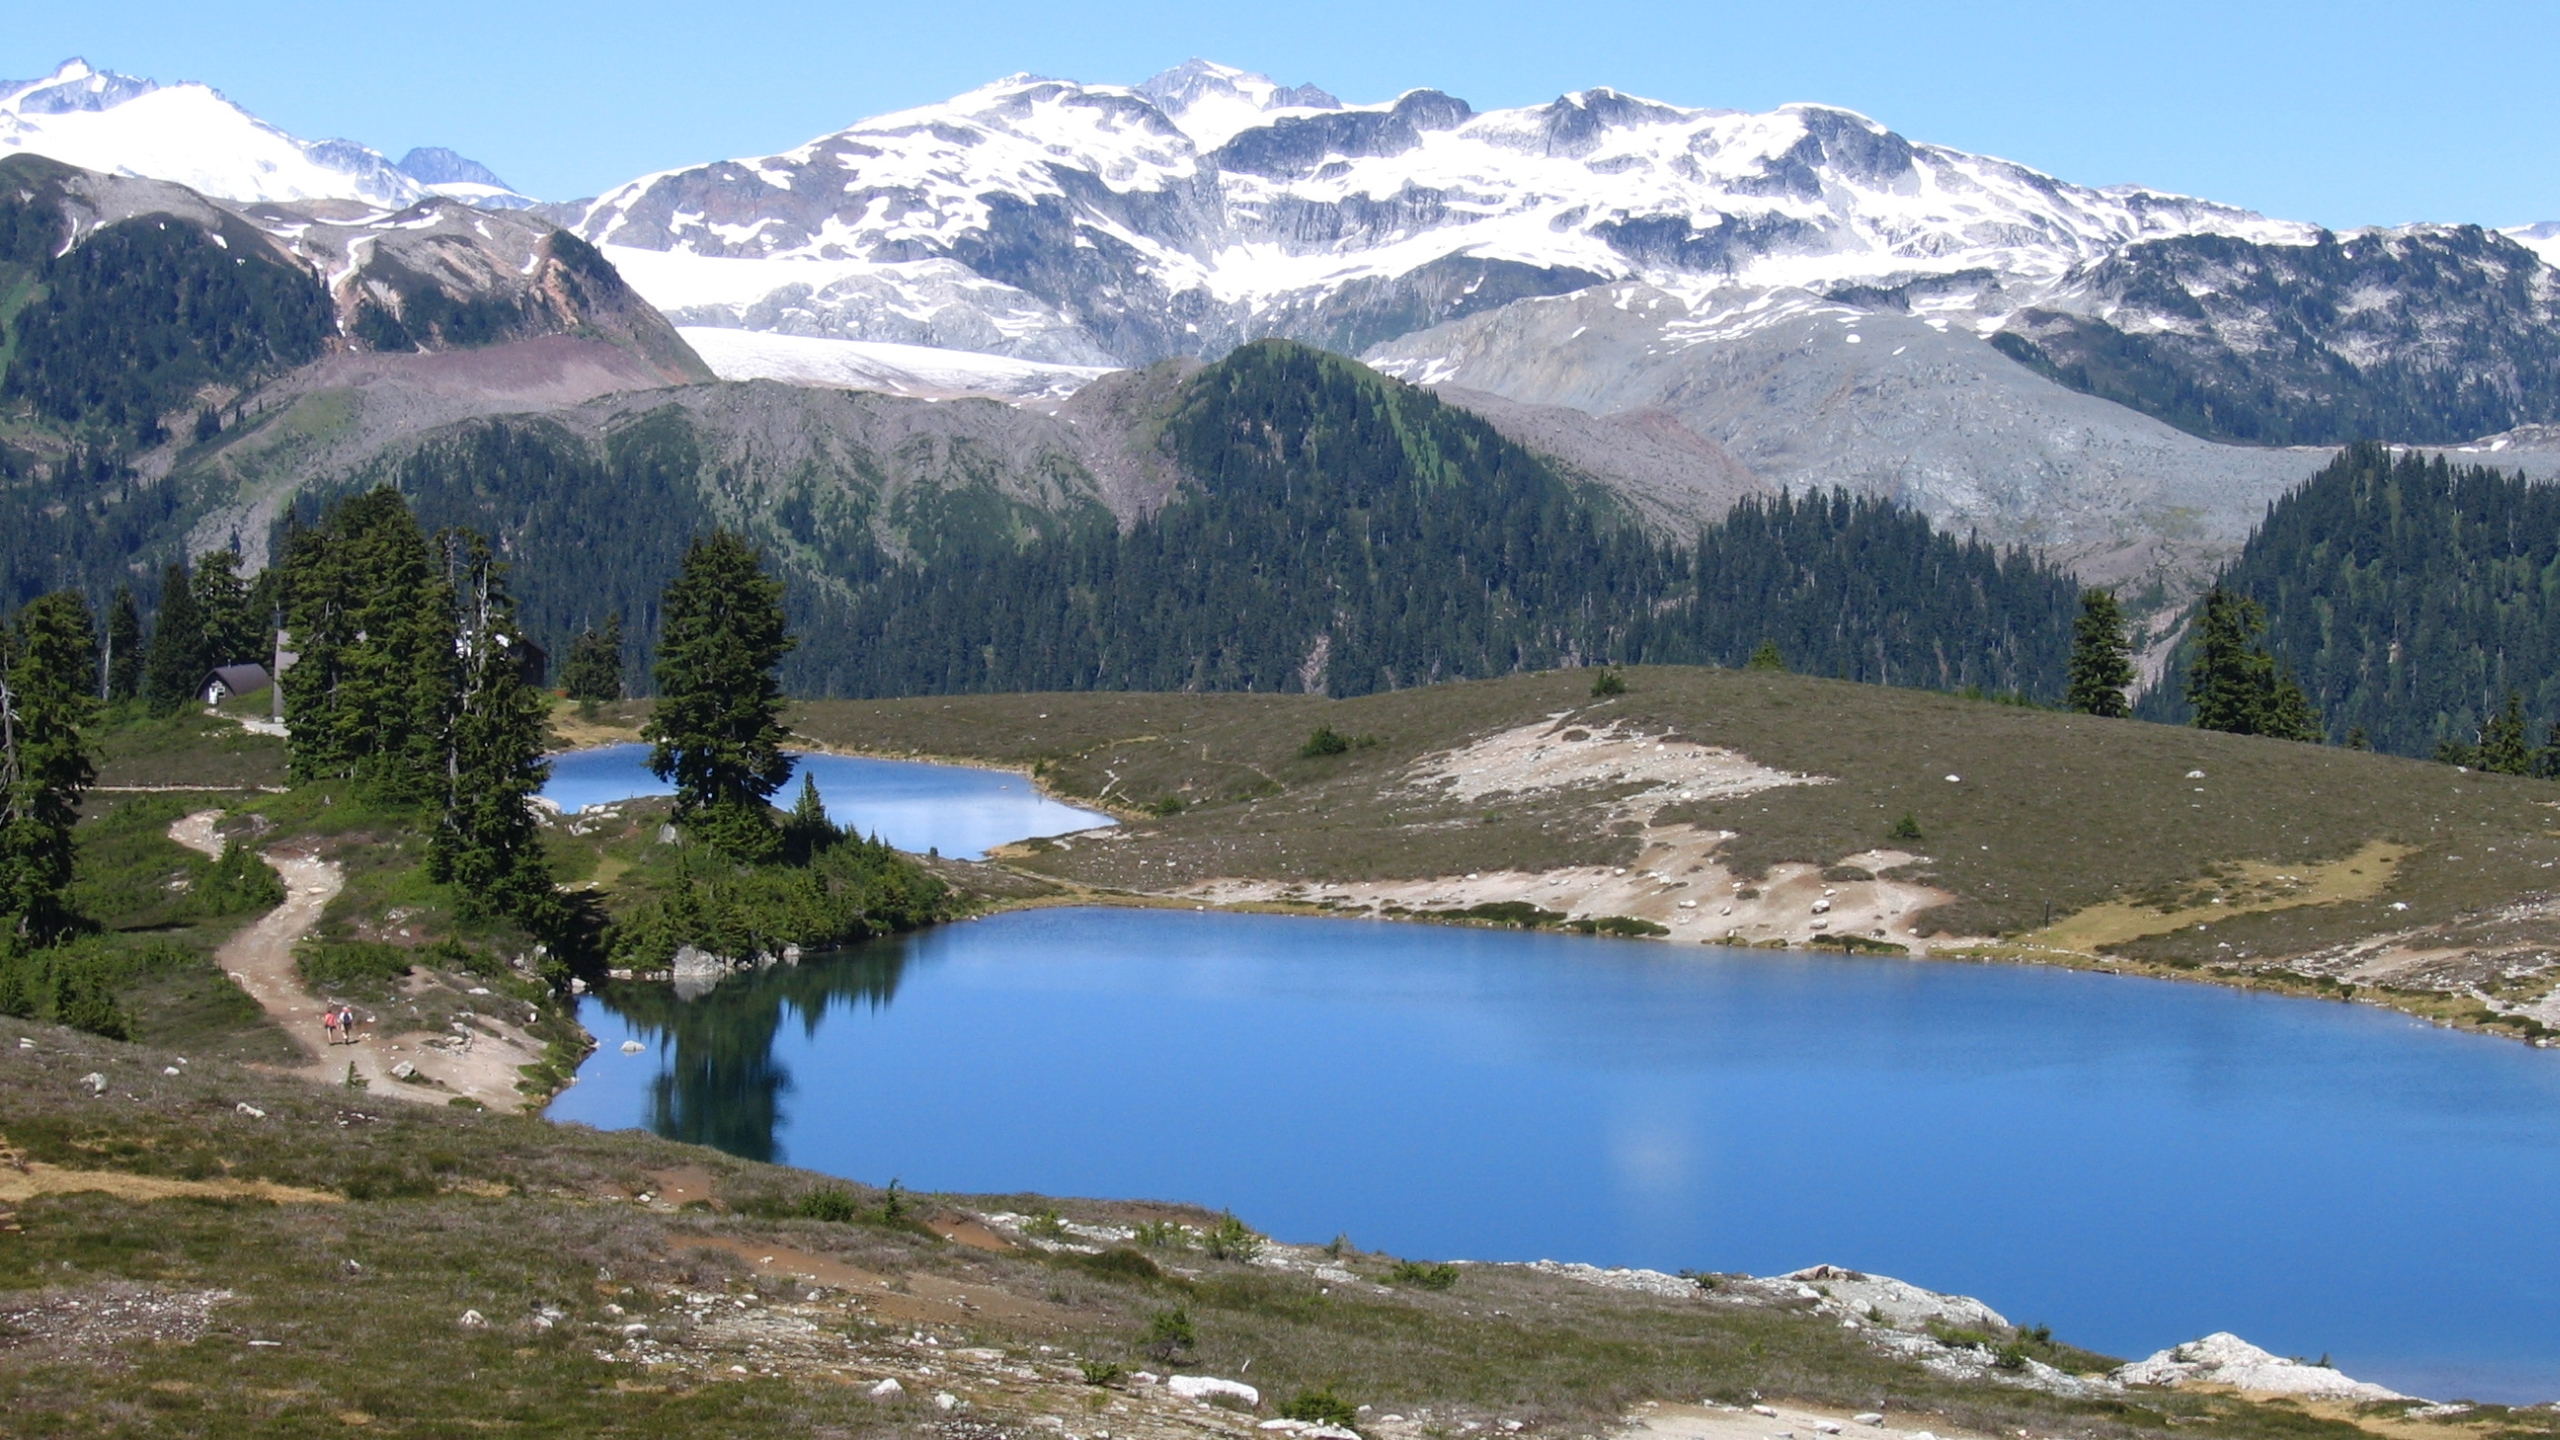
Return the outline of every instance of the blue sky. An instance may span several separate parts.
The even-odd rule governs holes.
[[[1480,0],[1470,4],[1348,0],[1271,3],[845,3],[451,0],[429,8],[266,1],[254,7],[157,0],[24,0],[0,35],[0,75],[34,76],[72,53],[126,73],[210,82],[269,120],[308,138],[347,136],[396,154],[414,144],[450,144],[546,198],[579,197],[644,172],[718,157],[770,153],[879,111],[932,101],[1018,69],[1094,81],[1134,81],[1196,53],[1363,101],[1429,84],[1491,109],[1603,84],[1681,104],[1757,109],[1804,99],[1858,108],[1912,138],[2007,156],[2083,184],[2142,182],[2336,226],[2446,219],[2501,224],[2560,218],[2560,99],[2550,77],[2560,50],[2560,4],[2479,0],[2079,4],[1674,0]]]

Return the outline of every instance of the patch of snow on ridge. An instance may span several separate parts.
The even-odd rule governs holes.
[[[2546,221],[2527,225],[2506,228],[2498,232],[2533,251],[2548,265],[2560,268],[2560,221]]]
[[[2191,1382],[2225,1385],[2245,1392],[2322,1399],[2388,1401],[2412,1398],[2373,1383],[2354,1380],[2331,1368],[2278,1357],[2228,1332],[2218,1332],[2119,1368],[2112,1377],[2122,1383],[2170,1386]]]
[[[1044,364],[970,352],[898,344],[803,337],[712,327],[681,327],[678,332],[721,380],[758,380],[929,397],[983,396],[1011,400],[1061,400],[1104,373],[1107,368]]]

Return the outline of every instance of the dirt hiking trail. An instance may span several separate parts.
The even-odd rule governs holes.
[[[280,874],[287,890],[285,902],[236,933],[216,951],[215,961],[312,1060],[289,1071],[319,1083],[346,1086],[350,1065],[372,1095],[441,1106],[462,1095],[493,1110],[514,1111],[522,1106],[515,1067],[540,1055],[520,1036],[502,1034],[459,1055],[422,1046],[434,1032],[393,1033],[387,1021],[375,1028],[376,1015],[358,1006],[364,1021],[353,1044],[329,1042],[321,1020],[327,1005],[303,986],[294,958],[295,945],[315,929],[327,905],[343,889],[344,871],[331,860],[270,850],[263,856]],[[171,824],[172,841],[218,860],[228,843],[215,829],[223,812],[216,810],[190,814]],[[404,1059],[433,1077],[437,1084],[405,1083],[391,1072]]]

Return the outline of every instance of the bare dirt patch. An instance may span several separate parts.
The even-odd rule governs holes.
[[[352,1043],[331,1042],[321,1020],[332,1002],[305,989],[294,959],[295,946],[317,927],[327,906],[344,885],[344,870],[331,860],[277,849],[264,854],[286,884],[286,902],[233,935],[215,952],[215,964],[246,991],[310,1059],[294,1072],[319,1083],[346,1085],[352,1080],[374,1093],[416,1103],[447,1104],[462,1096],[493,1110],[514,1111],[525,1102],[516,1085],[522,1066],[541,1060],[544,1046],[514,1025],[492,1016],[475,1015],[465,1035],[374,1028],[375,1016],[365,1014]],[[222,811],[204,811],[180,818],[169,830],[171,840],[218,859],[226,843],[216,829]],[[403,1080],[394,1070],[406,1062],[418,1078]]]
[[[1570,711],[1550,715],[1546,723],[1519,726],[1484,737],[1458,749],[1422,757],[1410,771],[1410,783],[1471,803],[1493,795],[1638,787],[1616,800],[1613,810],[1646,815],[1671,802],[1732,798],[1782,786],[1830,783],[1822,777],[1777,771],[1733,750],[1700,744],[1674,735],[1652,735],[1616,722],[1597,728],[1570,724]]]

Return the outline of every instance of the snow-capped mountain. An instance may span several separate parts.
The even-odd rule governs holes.
[[[1803,104],[1764,114],[1679,107],[1596,89],[1530,108],[1477,113],[1462,100],[1426,89],[1367,106],[1197,61],[1131,88],[1015,76],[944,103],[871,119],[786,153],[645,176],[596,200],[576,228],[614,253],[651,250],[683,261],[625,268],[682,321],[909,343],[967,334],[969,348],[1077,364],[1215,353],[1247,337],[1282,333],[1347,351],[1521,298],[1632,278],[1690,293],[1819,291],[1962,277],[1931,304],[1976,313],[1987,280],[2005,284],[2000,307],[2141,239],[2206,233],[2270,243],[2308,243],[2317,230],[2150,189],[2075,187],[2013,163],[1912,142],[1853,112]]]
[[[451,182],[423,178],[352,140],[304,141],[256,118],[210,87],[195,82],[170,85],[96,69],[76,57],[39,80],[0,83],[0,153],[31,152],[96,172],[170,181],[218,198],[248,203],[344,199],[385,207],[406,206],[436,193],[500,208],[523,208],[537,202],[516,194],[478,165],[441,151],[477,174]]]

